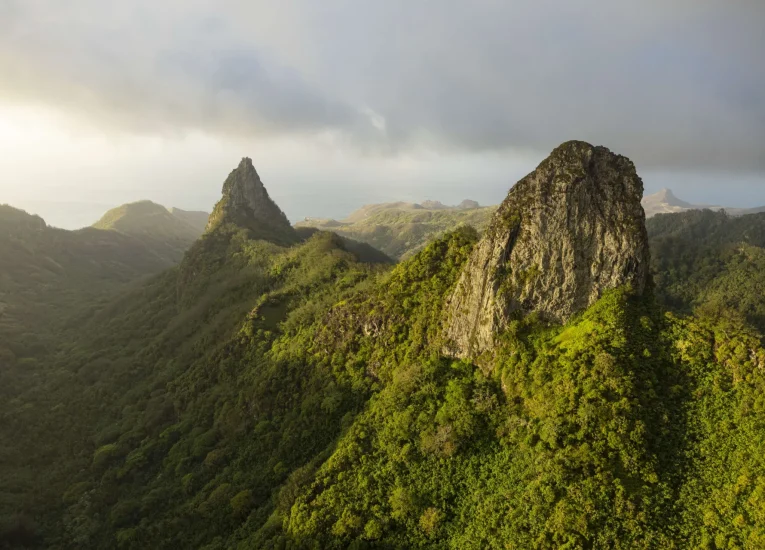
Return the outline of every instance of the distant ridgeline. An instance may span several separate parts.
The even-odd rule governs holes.
[[[0,548],[258,549],[437,548],[765,548],[765,356],[759,332],[762,214],[737,218],[707,211],[655,216],[646,229],[641,182],[631,161],[604,148],[574,141],[561,144],[490,213],[481,235],[466,222],[430,241],[394,267],[382,253],[329,231],[290,226],[247,158],[229,175],[205,231],[177,265],[121,291],[52,334],[48,347],[2,356],[0,398]],[[42,221],[15,213],[25,234],[47,231]],[[423,207],[429,215],[458,210]],[[417,208],[399,207],[400,215],[416,215]],[[744,278],[752,278],[751,286],[735,287]]]
[[[465,200],[455,207],[444,206],[441,202],[428,200],[418,204],[401,202],[368,205],[351,214],[347,219],[340,221],[318,218],[309,218],[296,224],[297,228],[310,227],[330,231],[369,244],[395,259],[405,259],[416,253],[434,239],[460,226],[467,225],[482,231],[488,226],[489,220],[497,207],[480,207],[476,201]]]
[[[642,204],[646,213],[646,217],[650,218],[658,214],[686,212],[692,210],[700,210],[723,211],[732,216],[739,216],[758,213],[765,212],[765,207],[746,208],[726,207],[714,205],[701,204],[703,205],[692,204],[682,200],[675,196],[671,189],[664,189],[654,194],[645,196],[642,200]]]
[[[126,204],[109,211],[97,222],[93,224],[94,228],[114,231],[139,238],[145,241],[160,255],[173,263],[179,262],[188,248],[204,231],[208,222],[208,214],[204,212],[186,211],[175,208],[168,209],[150,201],[140,201],[134,203]]]
[[[497,206],[480,207],[476,201],[466,200],[454,207],[446,206],[439,202],[428,200],[421,203],[398,202],[366,205],[343,220],[308,218],[297,223],[295,227],[311,227],[330,231],[371,245],[395,259],[406,259],[420,250],[432,240],[462,225],[469,225],[482,232],[487,228]],[[696,210],[724,211],[731,216],[741,216],[765,211],[765,207],[753,208],[735,208],[710,205],[695,205],[679,199],[668,188],[657,193],[644,196],[641,202],[647,218],[664,213],[678,213]]]

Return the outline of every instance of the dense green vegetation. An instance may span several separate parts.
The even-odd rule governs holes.
[[[395,259],[404,259],[413,255],[437,237],[462,225],[469,225],[481,231],[486,228],[496,207],[486,207],[446,208],[430,209],[415,204],[398,202],[366,206],[350,215],[345,221],[322,219],[308,219],[295,225],[299,227],[312,227],[334,232],[338,234],[370,245]]]
[[[207,220],[207,214],[203,212],[190,212],[174,208],[170,209],[150,201],[146,200],[123,205],[106,212],[102,218],[92,226],[97,229],[109,230],[136,237],[147,243],[155,252],[173,263],[179,262],[188,248],[204,232]]]
[[[723,212],[697,210],[671,215],[659,215],[647,221],[658,294],[659,299],[669,307],[685,313],[700,308],[708,314],[738,318],[755,326],[761,331],[765,331],[765,233],[765,214],[754,214],[736,217],[729,216]]]
[[[143,239],[117,232],[88,228],[76,231],[68,231],[50,227],[40,218],[6,205],[0,205],[0,360],[7,362],[34,362],[36,358],[53,348],[60,339],[59,330],[74,316],[80,314],[83,307],[89,308],[104,300],[111,299],[117,289],[151,274],[157,273],[173,265],[172,261],[161,254]]]
[[[627,288],[613,290],[565,326],[546,325],[531,317],[512,322],[495,354],[479,366],[443,357],[443,305],[478,237],[474,229],[460,226],[393,268],[381,265],[384,255],[331,233],[298,229],[296,244],[225,224],[197,241],[179,264],[60,328],[55,344],[28,351],[24,370],[15,359],[0,370],[0,547],[91,548],[756,548],[765,546],[765,352],[751,323],[759,322],[757,217],[744,222],[709,212],[655,217],[649,224],[658,276],[655,293],[637,297]]]
[[[28,532],[33,521],[48,546],[94,545],[113,548],[114,530],[125,521],[104,521],[103,512],[115,504],[122,511],[128,504],[118,497],[130,483],[138,494],[157,469],[155,445],[168,451],[165,431],[170,427],[176,454],[189,467],[173,464],[172,469],[186,475],[196,471],[197,483],[213,473],[213,457],[227,463],[224,441],[248,462],[274,448],[236,444],[253,426],[251,416],[240,409],[245,394],[253,407],[264,391],[269,403],[262,402],[264,422],[254,421],[267,433],[282,435],[285,427],[274,418],[278,407],[289,407],[289,393],[303,381],[300,372],[286,361],[267,363],[261,358],[285,312],[295,310],[308,319],[322,308],[323,292],[330,301],[371,274],[370,268],[356,262],[338,237],[324,233],[313,235],[305,244],[289,250],[265,241],[251,240],[246,231],[224,227],[198,241],[180,266],[162,274],[70,328],[59,351],[40,357],[33,384],[24,384],[20,369],[3,369],[3,386],[13,398],[3,406],[0,433],[4,449],[2,486],[0,506],[8,540],[35,540]],[[336,420],[317,427],[330,432],[314,435],[318,442],[302,450],[307,435],[285,440],[278,454],[289,464],[324,447],[337,428]],[[243,483],[250,488],[267,487],[284,476],[274,460],[255,461],[266,470],[256,471]],[[243,371],[215,372],[220,361],[264,362],[262,373]],[[268,379],[270,371],[287,367],[280,396],[268,394],[276,387]],[[130,452],[138,477],[113,469]],[[168,521],[180,512],[162,497],[151,512],[168,511]],[[292,414],[283,421],[304,426],[315,419]],[[206,462],[189,461],[191,447],[204,458],[215,449]],[[160,484],[165,496],[175,495],[178,478],[167,488]],[[325,384],[319,371],[305,384]],[[173,429],[182,411],[195,412]],[[243,395],[244,375],[255,378]],[[219,405],[227,410],[217,421]],[[55,429],[62,421],[69,429]]]

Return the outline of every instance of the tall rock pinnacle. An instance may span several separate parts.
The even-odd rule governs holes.
[[[250,158],[244,157],[236,169],[231,172],[223,184],[222,197],[215,207],[208,221],[207,228],[208,232],[222,225],[231,224],[254,231],[256,237],[283,242],[291,242],[296,240],[295,232],[285,215],[269,196]]]
[[[474,250],[447,305],[446,334],[449,344],[447,351],[459,357],[477,357],[493,348],[495,334],[518,316],[536,312],[545,321],[564,322],[596,301],[605,290],[630,284],[635,292],[642,293],[648,280],[649,252],[644,213],[641,204],[643,185],[631,161],[606,149],[578,141],[569,141],[559,146],[533,171],[512,188],[494,216],[487,231]]]

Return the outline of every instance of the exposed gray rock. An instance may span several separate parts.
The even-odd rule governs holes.
[[[531,173],[513,187],[493,217],[488,229],[474,250],[447,305],[446,334],[449,343],[447,352],[455,356],[477,358],[493,349],[495,336],[514,318],[535,312],[546,321],[564,322],[596,301],[605,290],[628,284],[640,294],[648,281],[649,252],[644,213],[641,203],[643,185],[631,161],[606,149],[578,141],[570,141],[561,145]]]
[[[222,225],[231,224],[254,231],[256,237],[265,238],[281,242],[298,240],[294,231],[286,216],[269,196],[250,158],[244,157],[238,167],[229,174],[223,185],[221,200],[217,203],[208,221],[207,228],[208,232]]]

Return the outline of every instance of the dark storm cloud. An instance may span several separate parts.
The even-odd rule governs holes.
[[[645,166],[765,171],[765,32],[765,3],[758,0],[641,1],[635,2],[579,1],[377,1],[341,0],[282,2],[135,1],[116,10],[102,2],[80,0],[64,3],[0,0],[0,71],[9,76],[1,82],[4,94],[54,103],[139,130],[200,128],[207,131],[261,134],[334,130],[361,147],[395,152],[422,145],[444,150],[493,150],[514,147],[548,150],[563,140],[575,138],[605,144]]]

